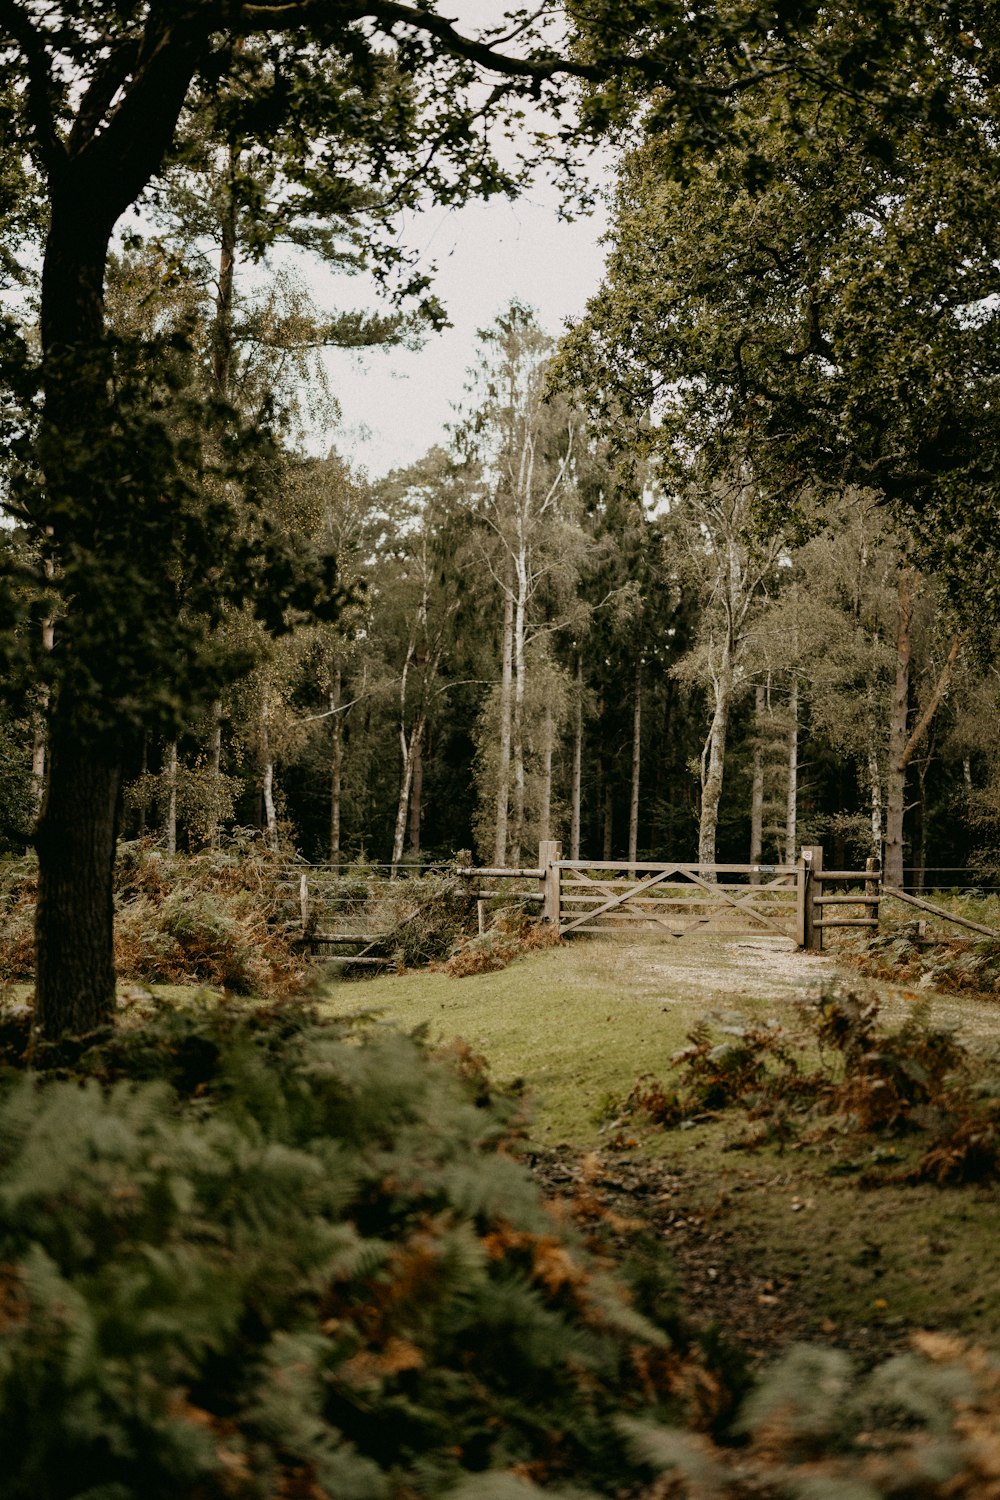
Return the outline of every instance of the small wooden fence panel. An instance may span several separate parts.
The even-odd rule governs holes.
[[[660,862],[556,861],[553,866],[559,877],[559,933],[605,933],[640,928],[665,930],[677,938],[697,928],[724,926],[728,929],[771,930],[797,941],[797,866],[761,866]]]

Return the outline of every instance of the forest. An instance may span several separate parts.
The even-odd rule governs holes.
[[[0,1432],[13,1500],[261,1496],[512,1500],[542,1488],[612,1496],[995,1494],[996,1366],[960,1341],[892,1344],[880,1295],[850,1349],[874,1372],[856,1387],[842,1351],[801,1352],[770,1386],[676,1300],[655,1231],[628,1218],[637,1196],[670,1197],[655,1131],[694,1130],[707,1151],[762,1150],[781,1184],[830,1141],[836,1169],[886,1196],[980,1189],[1000,1173],[1000,1124],[990,1063],[909,1000],[934,981],[996,992],[994,946],[922,964],[923,928],[876,938],[865,972],[914,982],[908,999],[822,993],[807,1036],[766,1018],[687,1017],[688,1034],[656,1033],[686,1081],[674,1092],[629,1054],[588,1124],[571,1114],[572,1165],[531,1135],[521,1108],[532,1048],[503,1037],[517,1081],[497,1083],[476,1042],[428,1039],[429,988],[397,1032],[311,986],[283,928],[283,972],[249,959],[231,984],[217,912],[211,988],[132,1003],[118,985],[124,905],[170,903],[175,944],[225,888],[267,948],[278,930],[264,886],[286,864],[413,880],[426,868],[534,866],[540,842],[559,839],[568,858],[793,864],[804,845],[825,845],[828,867],[881,864],[887,887],[916,892],[959,888],[988,904],[1000,870],[997,475],[1000,456],[1000,102],[995,8],[984,0],[771,1],[567,0],[507,11],[426,0],[0,0],[0,1183]],[[572,216],[594,207],[593,150],[612,162],[605,274],[579,321],[554,330],[524,300],[489,308],[448,434],[410,466],[374,476],[350,462],[323,354],[432,341],[449,316],[405,234],[422,207],[517,196],[544,177]],[[324,306],[308,267],[357,278],[357,304]],[[574,1078],[622,1062],[609,1032],[593,1032]],[[523,1027],[572,962],[546,950],[531,973],[547,976]],[[621,1171],[594,1153],[649,1148],[651,1165]],[[591,1028],[622,998],[601,979]],[[776,1275],[753,1289],[767,1309],[787,1285]],[[748,1118],[735,1147],[721,1114],[739,1108]],[[897,1020],[876,1043],[878,1004]]]
[[[122,766],[122,828],[194,852],[236,825],[257,827],[316,861],[433,862],[470,848],[487,863],[516,865],[549,836],[592,858],[649,854],[777,861],[822,838],[846,858],[884,852],[896,885],[991,880],[995,827],[991,414],[993,150],[986,95],[951,62],[948,117],[887,119],[872,100],[849,109],[827,82],[814,91],[825,131],[803,131],[803,80],[770,82],[732,102],[725,137],[697,156],[684,118],[622,148],[605,282],[581,324],[559,342],[516,302],[488,326],[449,440],[411,468],[373,481],[339,457],[307,458],[300,445],[307,409],[333,411],[316,350],[415,338],[441,312],[427,301],[381,317],[319,308],[279,254],[288,241],[341,266],[373,259],[362,226],[385,206],[320,203],[238,114],[267,83],[268,59],[245,56],[226,96],[196,99],[150,196],[142,227],[112,241],[107,270],[105,338],[136,381],[155,384],[153,444],[166,442],[188,498],[201,489],[191,534],[235,526],[249,554],[266,505],[267,546],[304,573],[293,609],[280,608],[260,551],[237,599],[221,576],[206,599],[186,576],[179,536],[150,537],[178,653],[209,648],[220,682],[212,696],[171,685],[148,640],[122,683],[107,685],[130,720]],[[10,850],[28,844],[44,787],[57,599],[37,588],[14,639],[22,661],[4,712],[3,837]],[[7,560],[58,595],[59,574],[24,489],[25,406],[9,398]],[[8,161],[6,282],[28,305],[45,211],[22,158]],[[317,613],[324,559],[336,558],[336,583]],[[142,618],[117,625],[138,647]],[[262,590],[281,619],[260,619]]]

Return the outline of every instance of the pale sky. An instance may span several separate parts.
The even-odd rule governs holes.
[[[524,197],[513,203],[500,199],[456,209],[432,208],[411,223],[404,236],[407,246],[439,267],[434,287],[454,326],[429,338],[421,352],[398,350],[358,355],[338,350],[326,356],[332,390],[343,411],[342,428],[330,432],[328,444],[374,476],[418,458],[443,437],[476,356],[476,330],[488,326],[514,298],[534,307],[545,330],[558,337],[568,320],[578,318],[600,282],[605,252],[598,242],[607,222],[602,210],[568,224],[558,218],[558,192],[541,181]],[[446,10],[467,32],[498,23],[511,0],[451,0]],[[341,306],[364,305],[360,286],[350,281],[325,281],[315,274],[309,279],[317,301]],[[594,169],[606,181],[607,164]]]
[[[342,455],[375,476],[416,459],[445,437],[445,428],[462,396],[468,369],[476,359],[476,330],[488,326],[514,297],[534,307],[545,330],[558,336],[567,321],[579,317],[600,282],[604,253],[598,241],[606,223],[602,211],[568,224],[558,218],[556,192],[542,183],[524,199],[471,204],[459,210],[431,209],[411,224],[407,242],[440,268],[434,289],[445,305],[454,327],[429,336],[421,351],[394,350],[365,352],[331,351],[325,356],[333,394],[343,410],[343,426],[318,437],[318,446],[336,446]],[[310,285],[321,306],[365,304],[363,284],[312,272]]]

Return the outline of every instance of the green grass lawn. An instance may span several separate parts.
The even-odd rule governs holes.
[[[803,1331],[865,1346],[856,1330],[871,1330],[876,1345],[916,1327],[948,1327],[987,1341],[1000,1341],[1000,1288],[992,1271],[1000,1225],[1000,1197],[994,1184],[953,1188],[901,1185],[861,1186],[862,1174],[875,1160],[912,1159],[916,1149],[905,1141],[850,1137],[732,1149],[746,1121],[740,1110],[728,1110],[709,1122],[667,1131],[629,1120],[626,1135],[634,1143],[619,1159],[658,1159],[679,1174],[687,1207],[732,1262],[766,1268],[780,1296],[796,1299]],[[524,1079],[533,1102],[534,1136],[540,1145],[570,1144],[579,1151],[609,1148],[617,1132],[606,1127],[613,1101],[621,1101],[640,1072],[669,1075],[669,1062],[699,1018],[729,1012],[777,1020],[806,1035],[797,1001],[836,981],[880,996],[895,1025],[915,997],[861,980],[832,957],[766,953],[764,946],[722,935],[661,942],[578,941],[527,955],[502,972],[461,979],[421,972],[325,986],[322,1005],[339,1014],[370,1008],[403,1027],[427,1026],[431,1039],[461,1038],[488,1057],[496,1080]],[[929,996],[930,1009],[968,1026],[979,1042],[998,1033],[1000,1012],[988,1002]]]

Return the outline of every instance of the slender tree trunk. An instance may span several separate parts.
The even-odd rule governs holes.
[[[46,751],[46,720],[50,704],[50,694],[47,686],[43,685],[38,695],[38,715],[34,735],[32,755],[32,781],[33,797],[36,815],[40,812],[45,786]],[[54,627],[52,619],[47,617],[42,620],[40,628],[43,652],[50,653],[54,648]],[[44,562],[44,572],[47,579],[52,580],[54,572],[52,560],[47,558]]]
[[[629,843],[628,855],[631,872],[635,873],[638,843],[639,804],[641,761],[642,668],[641,655],[635,664],[633,696],[632,756],[630,798]]]
[[[164,823],[164,836],[166,851],[169,857],[177,853],[177,790],[178,768],[178,747],[175,739],[167,745],[165,758],[166,796]]]
[[[422,714],[415,721],[408,737],[404,727],[400,725],[400,744],[403,764],[400,791],[397,806],[391,862],[391,873],[394,878],[402,858],[415,760],[419,743],[423,735],[426,721]]]
[[[916,892],[921,892],[925,888],[926,878],[927,835],[926,798],[926,780],[932,756],[928,754],[919,763],[917,769],[918,792],[917,805],[917,833],[913,877],[913,887]]]
[[[703,870],[716,862],[716,847],[718,816],[723,784],[727,734],[733,687],[733,667],[728,641],[723,648],[722,658],[713,684],[715,701],[712,721],[702,757],[702,787],[698,855],[699,864]]]
[[[796,858],[798,770],[799,697],[798,688],[798,675],[796,671],[792,677],[789,700],[789,713],[790,717],[788,747],[785,846],[785,863],[794,865]]]
[[[551,836],[551,814],[554,728],[551,706],[547,701],[544,712],[543,725],[542,779],[539,818],[539,840],[549,840]]]
[[[329,842],[329,858],[332,865],[339,866],[341,857],[341,816],[343,743],[342,716],[339,711],[342,688],[342,671],[338,661],[334,673],[333,682],[329,695],[329,706],[331,710],[331,804]]]
[[[526,645],[528,580],[526,555],[522,551],[517,560],[517,592],[515,604],[513,649],[514,699],[512,733],[513,777],[513,826],[511,836],[511,859],[514,866],[520,865],[524,839],[525,799],[524,710],[526,686]]]
[[[576,659],[576,684],[573,745],[572,758],[570,858],[578,861],[580,856],[583,725],[583,672],[582,655],[578,651]]]
[[[613,790],[609,776],[604,783],[603,828],[603,846],[602,859],[611,860],[613,856]]]
[[[423,734],[417,740],[414,748],[412,782],[410,798],[408,847],[409,857],[416,862],[420,856],[424,770],[424,743],[427,735]]]
[[[513,594],[505,588],[501,644],[502,658],[499,711],[499,753],[498,757],[494,862],[497,867],[505,867],[507,855],[508,815],[510,795],[511,734],[512,726],[513,603]]]
[[[872,847],[874,858],[879,861],[882,857],[883,839],[883,819],[882,786],[877,754],[873,748],[868,751],[868,770],[870,798]]]
[[[963,780],[966,796],[971,797],[973,790],[973,782],[971,766],[971,757],[965,756],[962,761]]]
[[[275,765],[270,743],[268,728],[268,705],[266,697],[261,709],[260,730],[261,786],[264,832],[267,844],[274,850],[278,844],[278,835],[276,809],[274,797],[274,777]]]
[[[901,573],[898,586],[898,611],[895,679],[890,711],[885,820],[885,879],[891,886],[902,888],[904,876],[903,857],[903,830],[907,763],[904,754],[908,736],[908,720],[911,650],[912,595],[913,581],[910,573]]]
[[[32,799],[36,816],[40,811],[44,794],[46,758],[46,743],[45,712],[47,708],[47,693],[39,700],[39,716],[36,722],[33,739],[31,780],[32,784]]]
[[[210,708],[211,724],[208,751],[208,765],[211,801],[208,820],[207,839],[210,848],[217,849],[220,843],[222,738],[222,700],[214,699]]]
[[[138,804],[136,825],[137,837],[141,839],[145,837],[147,830],[147,797],[144,789],[141,799]],[[141,783],[145,789],[145,779],[148,773],[148,749],[149,737],[147,732],[143,732],[141,746],[140,775]]]
[[[764,684],[758,684],[755,690],[755,731],[752,756],[750,843],[749,861],[752,867],[760,864],[763,850],[764,759],[763,752],[763,737],[766,707],[766,692]],[[760,880],[759,872],[751,871],[749,883],[758,884]]]

